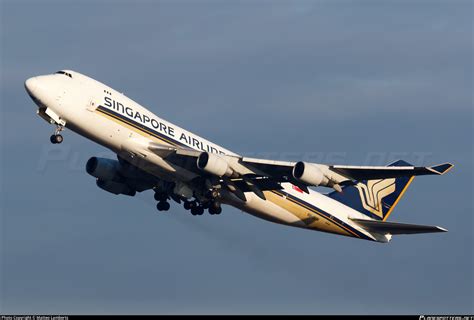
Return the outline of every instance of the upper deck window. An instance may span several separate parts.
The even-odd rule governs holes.
[[[71,74],[61,70],[62,71],[57,71],[56,74],[63,74],[71,78],[72,78],[72,75]]]

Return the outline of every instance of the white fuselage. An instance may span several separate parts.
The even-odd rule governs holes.
[[[35,77],[27,80],[26,84],[27,90],[39,106],[39,113],[46,119],[51,119],[58,123],[63,120],[66,127],[132,161],[140,151],[132,152],[128,145],[147,139],[163,145],[180,146],[213,153],[239,156],[235,153],[198,136],[165,120],[160,118],[136,102],[106,85],[77,72],[67,71],[71,76],[57,74]],[[243,201],[229,194],[224,194],[224,202],[258,217],[282,224],[334,233],[371,240],[375,240],[371,234],[351,222],[349,218],[363,218],[362,213],[311,189],[308,195],[289,183],[282,183],[283,189],[278,191],[264,191],[266,200],[261,199],[251,192],[245,193],[247,201]],[[150,171],[149,166],[143,165],[143,169],[162,179],[185,182],[190,179],[189,173],[167,164],[155,155],[156,168]],[[140,167],[144,162],[133,163]]]

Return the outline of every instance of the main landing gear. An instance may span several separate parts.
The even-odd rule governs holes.
[[[156,192],[155,193],[154,197],[158,202],[156,206],[159,212],[160,211],[167,211],[170,209],[170,205],[168,201],[168,196],[166,193]]]
[[[209,210],[209,214],[213,215],[217,215],[221,214],[222,210],[221,206],[218,202],[214,201],[213,201],[209,207],[208,212]]]
[[[59,144],[63,142],[63,136],[60,134],[59,134],[63,129],[64,131],[64,126],[60,125],[57,125],[55,132],[50,138],[51,143],[55,144]]]
[[[204,212],[204,208],[199,202],[195,201],[191,201],[185,200],[183,206],[185,210],[190,210],[192,215],[202,215]]]
[[[196,202],[194,202],[194,204],[191,208],[191,214],[194,215],[202,215],[204,212],[204,207]]]
[[[195,197],[194,200],[189,200],[185,198],[169,192],[165,189],[161,189],[155,188],[154,198],[157,202],[156,207],[158,211],[167,211],[170,209],[170,205],[169,200],[172,199],[176,202],[179,203],[183,202],[184,209],[190,211],[192,215],[203,215],[205,210],[208,210],[209,214],[214,215],[219,215],[222,211],[221,205],[218,197],[212,197],[212,195],[208,197],[198,198]]]
[[[189,210],[190,210],[192,215],[201,215],[203,214],[205,209],[207,209],[210,215],[217,215],[221,213],[222,209],[219,202],[214,201],[201,203],[197,201],[185,201],[184,204],[184,209]]]
[[[165,201],[162,201],[158,202],[156,206],[159,212],[160,211],[166,211],[170,209],[170,205],[169,202]]]

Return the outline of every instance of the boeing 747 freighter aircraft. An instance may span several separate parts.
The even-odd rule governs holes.
[[[212,215],[221,214],[221,204],[231,205],[262,219],[286,225],[386,243],[395,235],[447,231],[441,227],[397,223],[386,221],[416,175],[442,175],[451,169],[453,165],[448,163],[427,167],[415,167],[401,160],[385,166],[356,166],[264,160],[241,156],[160,118],[139,104],[108,86],[75,71],[63,70],[52,74],[29,78],[25,83],[25,89],[38,107],[37,114],[51,124],[55,125],[56,129],[50,140],[54,144],[63,142],[62,129],[67,128],[117,153],[117,160],[93,157],[86,163],[86,171],[95,178],[98,187],[113,194],[133,196],[138,192],[153,189],[158,211],[166,211],[170,209],[169,199],[184,204],[184,208],[191,211],[191,215],[202,215],[206,209]],[[319,186],[333,188],[332,192],[323,194],[309,188]]]

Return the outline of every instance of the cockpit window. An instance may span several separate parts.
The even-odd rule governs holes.
[[[71,78],[72,78],[72,75],[71,74],[61,70],[62,71],[58,71],[54,73],[57,74],[63,74]]]

